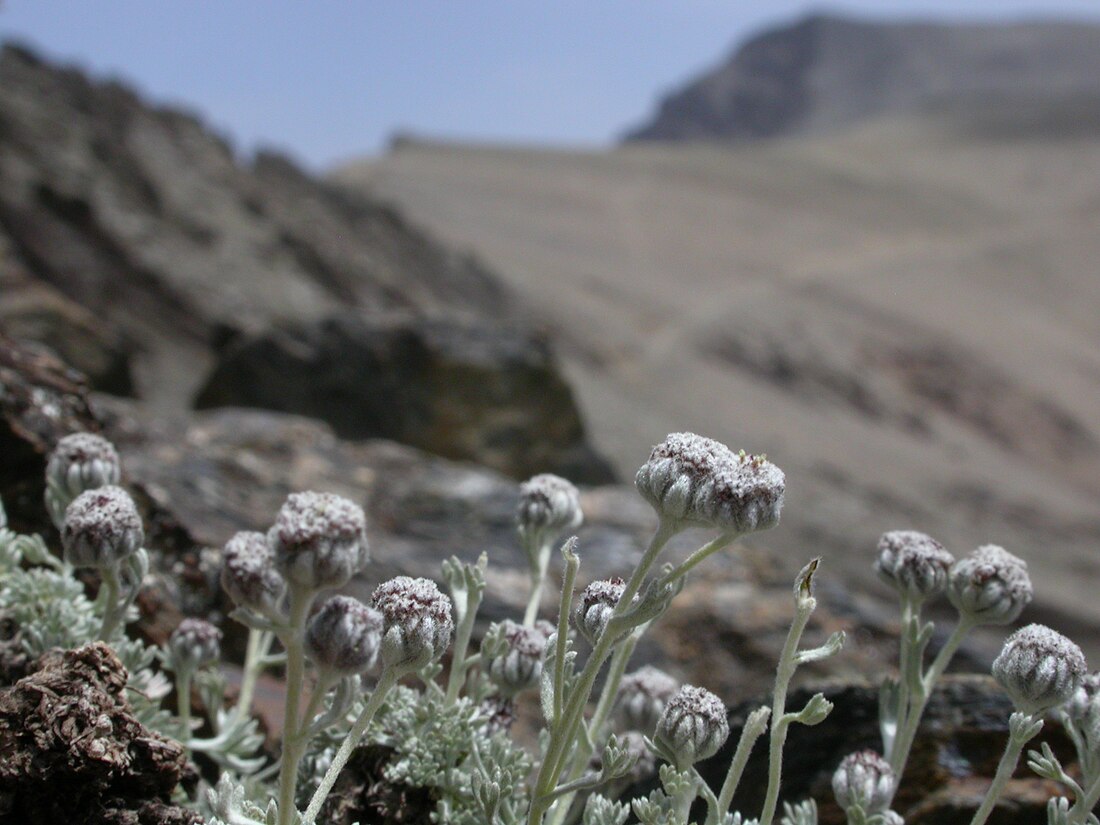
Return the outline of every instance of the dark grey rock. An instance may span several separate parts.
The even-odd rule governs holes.
[[[387,438],[449,458],[474,461],[521,479],[543,471],[561,474],[579,483],[603,483],[614,479],[610,466],[589,447],[570,386],[565,383],[545,340],[517,328],[481,322],[411,317],[373,318],[347,313],[312,324],[270,332],[242,340],[228,348],[197,398],[196,407],[249,406],[299,414],[327,421],[342,438]]]

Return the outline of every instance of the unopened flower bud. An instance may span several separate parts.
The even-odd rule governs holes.
[[[625,583],[621,578],[615,577],[610,579],[594,581],[585,588],[573,608],[571,617],[574,627],[590,644],[595,645],[603,634],[625,590]]]
[[[312,590],[341,587],[369,560],[365,515],[360,507],[347,499],[330,493],[304,492],[290,495],[280,510],[274,526],[269,531],[268,538],[273,550],[276,567],[291,584]]]
[[[673,757],[678,770],[685,770],[694,763],[715,755],[730,734],[726,708],[719,698],[705,689],[692,686],[684,686],[669,700],[657,724],[654,741]]]
[[[1095,672],[1085,676],[1072,696],[1068,699],[1063,708],[1072,724],[1084,735],[1090,748],[1094,750],[1100,750],[1100,672]]]
[[[92,567],[100,569],[115,566],[138,550],[144,542],[144,533],[141,520],[131,496],[120,487],[104,486],[81,494],[67,507],[61,533],[65,559],[74,567]]]
[[[947,594],[950,601],[963,616],[981,624],[1002,625],[1015,621],[1034,596],[1026,562],[995,545],[987,545],[979,548],[955,563],[950,570]]]
[[[556,534],[576,529],[583,521],[578,488],[567,480],[552,474],[539,474],[520,485],[520,497],[515,518],[519,529],[523,535]]]
[[[778,523],[783,503],[785,479],[781,470],[761,456],[734,453],[722,443],[690,433],[673,433],[653,448],[649,459],[639,470],[635,479],[636,487],[662,518],[684,525],[711,527],[743,533],[770,528]]]
[[[115,447],[101,436],[83,432],[69,435],[61,438],[49,456],[46,473],[47,481],[71,499],[88,490],[110,485],[118,485],[120,478],[120,460]]]
[[[184,618],[170,636],[167,645],[176,671],[192,671],[207,664],[216,662],[220,657],[220,642],[223,635],[218,628],[209,622],[195,618]]]
[[[435,583],[428,579],[400,576],[378,585],[372,597],[372,606],[383,615],[382,661],[386,667],[408,671],[417,670],[442,656],[449,644],[454,630],[451,599],[439,591]]]
[[[874,567],[880,578],[898,591],[901,595],[924,600],[944,591],[947,585],[948,573],[956,559],[937,541],[924,533],[914,531],[889,531],[882,535],[878,543],[878,555]]]
[[[542,658],[548,637],[543,627],[527,627],[506,619],[499,628],[502,639],[508,644],[504,653],[489,660],[486,670],[490,678],[504,697],[510,698],[523,691],[537,685],[541,674]]]
[[[897,781],[896,775],[890,765],[883,757],[873,750],[863,750],[848,755],[841,762],[832,777],[832,785],[835,797],[840,807],[845,811],[858,804],[867,815],[886,811],[893,796]]]
[[[274,566],[274,554],[265,535],[258,532],[241,531],[234,535],[224,548],[221,584],[236,604],[270,617],[279,616],[281,603],[286,590],[286,582]]]
[[[350,676],[370,669],[376,662],[381,643],[384,617],[378,611],[351,597],[345,596],[332,596],[308,622],[305,634],[305,651],[319,669],[340,676]]]
[[[634,672],[626,675],[621,680],[616,701],[616,713],[624,729],[642,732],[647,735],[652,735],[668,701],[675,695],[680,686],[677,680],[658,668],[647,665]]]
[[[1009,695],[1018,711],[1030,715],[1041,713],[1065,702],[1073,696],[1087,672],[1085,658],[1080,648],[1066,637],[1043,625],[1031,624],[1015,632],[1007,639],[1001,652],[993,662],[992,675]]]

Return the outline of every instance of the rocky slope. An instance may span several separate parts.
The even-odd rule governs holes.
[[[329,318],[354,316],[365,326],[398,314],[414,333],[441,318],[488,340],[509,337],[520,358],[541,363],[552,384],[563,384],[547,344],[536,335],[514,333],[531,325],[497,277],[473,259],[439,244],[392,209],[307,176],[283,158],[267,154],[243,163],[230,146],[189,113],[151,107],[117,83],[93,82],[77,71],[55,68],[16,46],[0,50],[0,323],[12,334],[48,343],[107,391],[137,394],[158,411],[176,411],[190,405],[227,348],[253,336],[276,335],[280,327],[324,326]],[[453,438],[449,456],[483,461],[518,476],[531,472],[531,461],[519,464],[503,451],[481,448],[527,428],[541,470],[571,471],[590,481],[608,480],[608,468],[589,447],[567,387],[534,408],[518,386],[498,377],[514,369],[497,351],[483,347],[477,378],[494,385],[497,421],[467,415],[461,423],[477,437]],[[340,422],[355,414],[347,399],[362,396],[363,370],[371,369],[372,380],[416,381],[406,363],[420,352],[397,342],[380,362],[332,361],[313,370],[334,392],[293,410]],[[390,397],[390,414],[406,422],[401,431],[361,426],[355,434],[394,437],[431,449],[451,438],[439,423],[447,411],[401,407],[402,398]],[[260,404],[285,394],[282,386],[301,377],[245,368],[235,359],[235,381],[264,391],[253,395],[223,387],[219,403]],[[430,399],[430,387],[423,386],[417,400]]]
[[[818,133],[851,125],[877,115],[915,111],[931,107],[1032,106],[1039,101],[1085,98],[1093,121],[1100,117],[1100,26],[1079,23],[1031,22],[1003,25],[908,23],[882,23],[819,15],[757,35],[736,50],[725,62],[664,97],[651,120],[628,133],[627,140],[744,140]]]
[[[1075,126],[1058,133],[1050,125],[1074,121],[1064,110],[1044,131],[993,131],[986,115],[893,118],[841,135],[733,147],[633,144],[603,154],[409,143],[380,160],[341,170],[342,180],[393,200],[450,241],[473,248],[550,317],[586,420],[625,477],[636,465],[638,453],[670,431],[692,429],[745,449],[765,452],[788,473],[788,497],[783,523],[767,538],[779,566],[816,552],[874,594],[865,556],[882,530],[909,527],[936,534],[955,554],[995,542],[1030,560],[1040,599],[1031,616],[1081,634],[1100,621],[1100,608],[1093,596],[1100,542],[1100,289],[1093,262],[1100,259],[1100,138]]]

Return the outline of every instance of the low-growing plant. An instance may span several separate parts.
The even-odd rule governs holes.
[[[730,732],[725,705],[703,686],[682,685],[652,666],[627,673],[641,635],[666,612],[694,568],[745,534],[775,526],[783,505],[786,478],[772,462],[692,434],[669,434],[638,471],[635,486],[659,516],[657,529],[633,570],[575,591],[580,562],[575,531],[582,521],[579,491],[565,479],[540,474],[519,487],[518,537],[529,561],[530,585],[522,620],[494,622],[474,648],[474,628],[486,584],[487,558],[443,562],[444,593],[432,580],[402,576],[378,584],[368,604],[332,592],[363,571],[370,560],[365,515],[356,504],[329,493],[291,494],[267,533],[238,533],[225,544],[222,584],[237,606],[231,616],[249,629],[241,684],[234,703],[217,668],[221,633],[202,619],[186,619],[158,652],[123,633],[149,564],[140,517],[120,480],[117,451],[97,435],[79,434],[62,439],[47,465],[46,506],[62,535],[63,557],[53,556],[42,540],[9,531],[0,506],[0,614],[14,624],[27,657],[100,639],[114,646],[128,671],[138,718],[222,767],[222,777],[193,803],[212,823],[282,825],[322,822],[327,799],[353,753],[364,744],[386,754],[381,781],[430,791],[430,821],[455,825],[623,825],[632,814],[644,825],[688,825],[698,799],[706,810],[701,825],[817,825],[815,802],[781,802],[784,742],[791,724],[817,725],[833,708],[821,693],[796,710],[786,708],[789,684],[798,666],[834,655],[845,643],[841,632],[816,648],[802,648],[801,638],[816,604],[813,582],[821,560],[810,560],[793,582],[791,627],[780,655],[771,702],[747,715],[721,787],[708,787],[695,765],[719,752]],[[891,807],[932,688],[974,626],[1015,622],[1033,596],[1026,563],[999,547],[985,546],[957,562],[936,540],[915,531],[892,531],[881,537],[875,568],[901,600],[899,672],[882,683],[880,709],[881,752],[850,753],[835,769],[832,789],[850,825],[895,825],[904,821]],[[1100,799],[1100,673],[1087,677],[1081,649],[1051,629],[1032,624],[1010,636],[992,673],[1014,702],[1005,754],[972,825],[984,824],[1024,750],[1055,708],[1077,750],[1081,780],[1068,773],[1045,743],[1027,762],[1037,774],[1065,785],[1073,797],[1050,800],[1048,825],[1100,825],[1091,810]],[[284,668],[286,686],[279,759],[266,759],[252,706],[257,678],[274,665]],[[762,811],[734,812],[729,809],[751,753],[766,732],[768,777]],[[515,699],[526,691],[537,691],[543,721],[536,745],[522,747],[508,735]],[[925,667],[933,625],[921,617],[927,602],[944,593],[959,612],[955,630]],[[659,562],[671,537],[690,527],[711,530],[711,539],[681,562]],[[554,548],[565,537],[556,621],[538,618]],[[91,602],[73,571],[89,567],[100,576],[99,596]],[[194,687],[213,736],[198,738],[191,710]],[[173,716],[160,707],[170,688],[165,671],[173,673],[179,710]],[[653,775],[658,785],[645,796],[630,798],[629,790]]]

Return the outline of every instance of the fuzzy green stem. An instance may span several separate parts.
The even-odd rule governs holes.
[[[365,707],[353,724],[309,803],[302,820],[306,825],[315,822],[322,806],[344,766],[389,692],[396,683],[397,675],[389,668],[385,668]]]
[[[289,595],[289,627],[281,640],[286,651],[287,661],[286,680],[287,688],[284,707],[283,746],[279,776],[278,825],[293,825],[295,813],[295,794],[298,768],[304,751],[299,735],[300,727],[300,707],[305,665],[303,634],[305,622],[313,599],[313,593],[297,587],[291,587]]]
[[[467,660],[466,653],[468,649],[481,599],[481,593],[476,589],[467,590],[467,598],[464,612],[459,621],[452,654],[452,660],[444,703],[447,708],[455,702],[464,683],[467,670]]]
[[[785,715],[785,701],[790,681],[797,667],[797,652],[801,637],[815,604],[812,598],[798,598],[795,617],[783,648],[778,666],[771,713],[771,731],[769,747],[769,771],[767,791],[759,825],[771,825],[774,818],[780,791],[783,749],[790,721]]]
[[[764,732],[770,713],[770,708],[763,707],[752,713],[747,719],[741,733],[735,753],[717,799],[714,819],[708,814],[707,825],[717,825],[724,813],[728,811],[755,743]]]
[[[1017,736],[1013,732],[1010,736],[991,785],[981,805],[971,821],[971,825],[984,825],[997,801],[1015,770],[1021,753],[1031,736]]]
[[[606,723],[618,692],[619,685],[641,634],[636,630],[616,648],[613,653],[601,695],[588,727],[592,740],[597,746],[605,740],[601,732]],[[567,782],[572,783],[583,774],[592,754],[588,749],[578,748],[575,752],[572,765],[566,777]],[[575,797],[573,792],[569,797],[559,802],[550,818],[550,825],[563,825]]]
[[[922,716],[935,684],[940,678],[964,639],[974,626],[973,622],[961,616],[949,637],[920,681],[917,695],[910,695],[910,707],[904,711],[904,725],[899,729],[889,760],[900,785],[907,762]]]
[[[679,524],[668,524],[662,520],[640,562],[625,587],[622,595],[611,616],[606,630],[597,642],[582,671],[561,717],[555,719],[550,734],[550,742],[547,753],[536,779],[527,825],[542,825],[543,818],[552,801],[548,796],[556,785],[561,772],[566,754],[576,740],[582,715],[592,690],[596,675],[610,654],[617,633],[623,629],[616,619],[628,609],[661,549],[680,528]]]
[[[1075,825],[1082,825],[1086,820],[1088,813],[1092,811],[1100,800],[1100,777],[1097,777],[1084,793],[1075,796],[1075,801],[1068,814],[1069,821]]]
[[[697,780],[687,784],[678,792],[674,801],[674,813],[673,822],[677,825],[688,825],[692,805],[698,794],[698,789]]]
[[[99,638],[109,643],[125,611],[119,611],[120,580],[117,566],[111,565],[101,569],[104,609]]]
[[[538,613],[552,549],[552,542],[547,538],[539,537],[537,553],[530,556],[534,563],[530,565],[531,589],[524,615],[523,624],[528,627],[534,626]]]
[[[573,551],[570,545],[566,544],[563,553],[565,564],[559,609],[557,640],[555,648],[553,683],[553,723],[559,722],[563,713],[563,695],[564,691],[566,640],[568,636],[568,625],[572,596],[579,565],[579,559]]]
[[[235,709],[236,713],[246,716],[251,715],[251,706],[258,678],[264,667],[264,660],[270,649],[274,636],[271,632],[250,628],[242,674],[242,680]]]
[[[191,739],[191,692],[192,672],[191,668],[181,668],[175,672],[175,684],[177,696],[178,716],[183,732],[183,743]]]
[[[667,586],[685,575],[710,556],[727,546],[735,540],[739,534],[735,532],[729,532],[721,535],[696,550],[685,560],[662,577],[659,583],[659,587]]]

